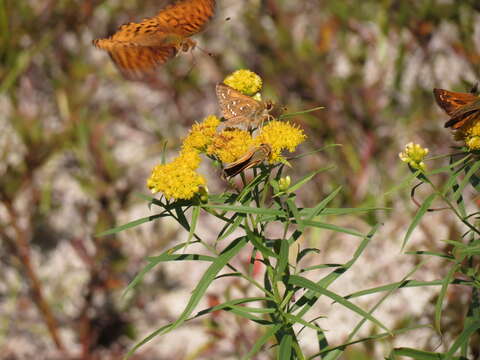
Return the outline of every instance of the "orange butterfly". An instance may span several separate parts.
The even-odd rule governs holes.
[[[459,129],[467,122],[474,119],[480,119],[480,97],[470,93],[454,92],[437,88],[433,90],[437,104],[451,117],[445,124],[444,127],[451,127],[454,129]]]
[[[188,38],[202,30],[215,13],[215,0],[182,0],[164,8],[154,17],[145,19],[139,23],[128,23],[123,25],[109,38],[93,40],[93,45],[108,52],[117,67],[126,78],[133,79],[140,79],[152,73],[156,67],[164,63],[181,51],[187,51],[196,47],[196,42]]]

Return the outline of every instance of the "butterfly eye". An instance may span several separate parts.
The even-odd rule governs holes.
[[[266,103],[266,109],[269,111],[273,109],[273,103],[269,101]]]

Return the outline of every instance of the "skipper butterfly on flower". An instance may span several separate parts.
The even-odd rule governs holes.
[[[454,129],[458,129],[468,122],[480,119],[480,98],[472,93],[454,92],[437,88],[433,90],[433,92],[437,103],[451,118],[445,123],[445,127],[451,127]]]
[[[226,121],[226,126],[245,125],[249,127],[257,126],[269,119],[274,117],[269,113],[273,109],[273,105],[271,102],[259,101],[249,96],[245,95],[231,87],[223,83],[219,83],[216,87],[216,93],[220,108]]]
[[[267,159],[270,155],[272,151],[270,145],[266,144],[262,144],[251,149],[239,159],[229,164],[224,168],[223,173],[223,178],[229,178],[235,176],[240,173],[250,168],[254,167],[258,165]]]
[[[160,65],[172,58],[180,51],[187,51],[195,48],[196,42],[188,38],[202,30],[215,13],[215,0],[182,0],[164,8],[154,17],[145,19],[139,23],[132,22],[123,25],[109,38],[93,40],[93,45],[108,52],[112,60],[123,75],[129,79],[141,79],[150,74]]]

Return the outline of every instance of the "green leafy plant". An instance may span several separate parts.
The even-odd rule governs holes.
[[[448,165],[433,169],[427,169],[424,159],[428,152],[419,145],[410,143],[400,155],[401,160],[407,162],[412,172],[412,178],[418,180],[411,193],[413,201],[418,205],[418,209],[407,231],[403,241],[403,247],[406,246],[413,232],[423,218],[427,217],[429,213],[437,211],[447,211],[457,220],[459,227],[464,228],[464,232],[459,239],[442,239],[446,246],[447,252],[429,251],[420,250],[409,253],[423,257],[438,257],[445,261],[447,272],[443,279],[422,285],[436,285],[441,287],[435,304],[434,317],[434,327],[438,334],[443,334],[443,344],[447,350],[443,352],[433,352],[410,348],[395,348],[390,355],[389,359],[395,359],[397,355],[421,360],[426,359],[468,359],[479,352],[480,306],[480,300],[478,291],[480,284],[478,260],[480,241],[480,231],[478,225],[478,211],[472,207],[480,189],[480,164],[478,151],[468,147],[469,141],[464,148],[457,148],[453,154],[434,157],[427,160],[449,159]],[[451,285],[471,287],[466,309],[461,309],[454,321],[460,327],[459,332],[453,332],[448,329],[442,329],[442,322],[447,304],[447,291]],[[425,199],[421,202],[416,199],[419,187],[428,189]],[[458,133],[466,130],[460,128],[455,136],[460,139]],[[472,124],[468,124],[464,127],[472,128]],[[444,204],[440,207],[435,207],[438,203]]]
[[[335,189],[313,207],[300,207],[296,195],[313,179],[323,173],[333,170],[335,166],[327,166],[307,174],[294,182],[285,174],[300,157],[313,155],[311,153],[285,158],[281,151],[294,149],[305,138],[301,129],[285,121],[272,120],[259,129],[228,129],[218,132],[219,120],[210,115],[203,123],[195,125],[183,144],[180,156],[168,163],[164,161],[154,169],[148,183],[150,190],[163,193],[159,199],[146,197],[154,214],[108,231],[102,235],[110,234],[165,217],[175,220],[188,234],[188,240],[147,259],[147,264],[127,287],[126,292],[134,289],[149,271],[163,263],[189,261],[206,262],[210,264],[193,290],[187,305],[177,320],[162,326],[134,346],[129,355],[154,338],[170,332],[187,322],[206,315],[224,311],[257,324],[262,328],[261,335],[243,357],[250,358],[269,345],[280,359],[304,359],[308,357],[300,343],[302,332],[294,327],[314,329],[318,338],[318,353],[309,358],[338,359],[349,345],[378,338],[390,336],[409,329],[390,330],[372,313],[401,283],[391,285],[386,295],[370,310],[365,310],[329,288],[335,281],[348,271],[361,255],[379,227],[375,224],[368,233],[330,223],[323,219],[378,210],[369,208],[341,209],[330,205],[341,191],[341,186]],[[311,229],[335,232],[348,235],[360,240],[350,260],[345,263],[304,265],[302,260],[317,255],[320,249],[303,247],[300,240]],[[352,331],[346,344],[330,347],[325,332],[314,319],[309,319],[309,312],[321,296],[325,297],[363,318]],[[220,194],[209,194],[205,179],[195,172],[199,165],[201,152],[219,164],[226,158],[240,163],[240,169],[252,168],[252,178],[240,171],[241,184]],[[256,295],[234,298],[194,313],[197,306],[213,282],[227,278],[234,278],[242,281],[256,291]],[[202,213],[213,217],[223,225],[214,239],[204,239],[197,232]],[[384,332],[362,339],[353,339],[366,320],[371,322]],[[250,253],[248,266],[241,267],[234,265],[236,256],[246,251]],[[258,148],[248,148],[262,143],[268,150],[255,157]],[[268,230],[274,227],[281,230],[282,236],[272,237]],[[318,269],[331,269],[327,275],[319,277],[314,275]],[[258,271],[264,276],[262,281],[257,280]],[[386,290],[374,289],[364,295]],[[224,168],[233,168],[228,163]],[[324,151],[327,147],[316,151]]]

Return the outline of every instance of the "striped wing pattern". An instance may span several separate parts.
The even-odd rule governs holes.
[[[215,0],[183,0],[162,9],[155,17],[145,19],[139,23],[128,23],[123,25],[110,38],[93,40],[93,45],[108,52],[117,67],[124,76],[131,79],[140,79],[152,73],[157,67],[176,55],[181,48],[184,41],[188,48],[194,45],[193,40],[186,41],[186,38],[200,31],[214,14],[215,6]]]

